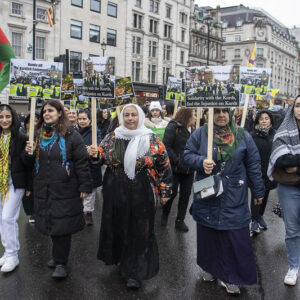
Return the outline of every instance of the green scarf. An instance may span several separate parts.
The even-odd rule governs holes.
[[[11,137],[11,131],[7,136],[5,141],[3,130],[0,137],[0,194],[2,198],[2,202],[3,204],[6,197],[6,201],[8,200],[9,182],[9,149]]]
[[[220,127],[214,124],[214,134],[213,141],[217,146],[218,150],[217,157],[217,162],[225,162],[231,158],[233,158],[241,140],[243,137],[244,129],[238,126],[233,119],[233,115],[231,111],[229,111],[229,123],[224,127]],[[207,124],[204,125],[206,132],[208,132]]]

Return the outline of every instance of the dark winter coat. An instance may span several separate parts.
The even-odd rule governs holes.
[[[36,227],[41,233],[49,235],[58,236],[76,233],[84,228],[84,224],[82,199],[80,197],[81,192],[91,193],[92,189],[92,183],[88,163],[89,157],[82,138],[79,133],[71,129],[66,136],[66,146],[67,162],[70,162],[70,173],[68,174],[65,166],[62,165],[61,153],[58,143],[55,143],[50,151],[44,151],[40,150],[39,169],[38,173],[34,172],[34,208],[36,220]],[[33,156],[26,156],[34,162]]]
[[[241,140],[233,158],[229,159],[226,163],[225,168],[222,174],[222,180],[224,191],[219,197],[211,199],[200,199],[195,193],[191,212],[195,221],[201,225],[219,230],[227,230],[240,229],[249,226],[251,218],[248,203],[248,184],[251,188],[254,198],[264,198],[264,184],[261,178],[261,167],[259,153],[255,144],[250,134],[245,130],[243,139]],[[209,176],[204,171],[203,162],[207,157],[207,134],[203,126],[192,134],[187,143],[184,153],[184,160],[187,165],[197,170],[196,181]],[[215,144],[213,146],[213,160],[217,163],[217,148]],[[221,169],[218,163],[213,170],[214,175]]]
[[[101,166],[99,162],[97,161],[89,160],[89,164],[91,176],[93,181],[93,188],[96,188],[102,185],[102,179]],[[88,146],[92,145],[92,129],[90,125],[88,128],[84,128],[84,130],[80,129],[79,131],[83,139],[86,146]],[[97,130],[97,145],[100,145],[101,141],[101,134],[99,130]]]
[[[184,150],[186,143],[190,136],[190,132],[185,128],[178,122],[174,120],[171,120],[166,127],[163,142],[165,144],[170,160],[173,173],[185,174],[189,174],[193,173],[193,169],[192,169],[185,164],[183,157]]]
[[[98,128],[99,129],[101,133],[101,136],[103,139],[108,132],[108,129],[110,125],[111,120],[109,117],[108,119],[104,119],[102,122],[98,122],[97,124]]]

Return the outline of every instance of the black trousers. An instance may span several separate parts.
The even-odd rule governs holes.
[[[168,215],[169,215],[172,205],[173,201],[177,195],[178,189],[179,184],[180,188],[178,206],[177,219],[183,221],[185,217],[188,205],[194,178],[194,173],[190,174],[181,174],[173,173],[173,179],[172,194],[170,199],[163,207],[163,214]]]
[[[57,236],[51,236],[52,241],[53,245],[52,250],[52,256],[56,264],[60,264],[65,265],[67,264],[71,246],[71,234],[67,234],[69,235]]]
[[[254,205],[254,198],[252,194],[251,197],[251,210],[252,220],[254,220],[258,221],[260,217],[264,215],[265,210],[267,203],[268,198],[270,191],[271,190],[266,190],[264,196],[263,200],[261,205]]]

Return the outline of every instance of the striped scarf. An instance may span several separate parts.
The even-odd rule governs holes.
[[[288,154],[297,155],[295,154],[300,154],[300,146],[299,131],[296,119],[294,115],[294,107],[290,107],[287,112],[285,117],[282,123],[274,137],[272,148],[272,152],[270,158],[267,174],[271,181],[273,180],[272,174],[274,170],[276,163],[277,159],[282,156]]]
[[[5,134],[4,136],[3,130],[0,137],[0,194],[2,198],[2,204],[3,204],[6,197],[6,201],[8,200],[9,182],[9,149],[11,137],[11,133],[10,131],[5,140]]]

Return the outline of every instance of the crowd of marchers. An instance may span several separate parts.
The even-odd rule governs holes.
[[[268,110],[251,110],[247,116],[245,128],[240,127],[242,113],[241,109],[215,108],[213,116],[213,136],[212,159],[208,159],[208,111],[204,110],[199,129],[195,128],[195,110],[181,106],[174,113],[174,104],[153,101],[143,108],[136,104],[126,104],[118,117],[114,111],[102,107],[97,112],[97,146],[92,144],[91,112],[87,109],[76,111],[56,100],[46,101],[35,115],[34,143],[28,141],[30,115],[26,117],[22,125],[15,110],[10,105],[0,104],[0,232],[4,252],[0,260],[1,272],[12,272],[19,265],[18,252],[20,248],[17,222],[22,204],[29,219],[39,232],[51,238],[52,252],[47,265],[53,269],[52,278],[65,279],[69,271],[67,267],[71,245],[72,235],[93,224],[95,204],[99,191],[103,197],[97,257],[107,265],[116,265],[128,288],[137,290],[144,280],[154,277],[159,271],[159,250],[155,235],[155,214],[158,207],[162,209],[160,225],[166,228],[174,199],[178,196],[177,215],[174,226],[177,231],[183,233],[190,230],[184,220],[188,209],[196,223],[197,261],[203,272],[203,281],[219,281],[229,294],[240,294],[240,286],[257,284],[257,273],[255,256],[250,239],[268,228],[264,216],[270,190],[277,188],[279,203],[276,208],[282,213],[286,231],[285,241],[289,266],[283,282],[287,285],[295,285],[297,281],[300,255],[300,96],[298,96],[291,107],[281,113]],[[193,190],[193,201],[189,207],[189,200]],[[210,179],[218,180],[209,186]],[[249,190],[251,202],[249,206],[248,197]]]

